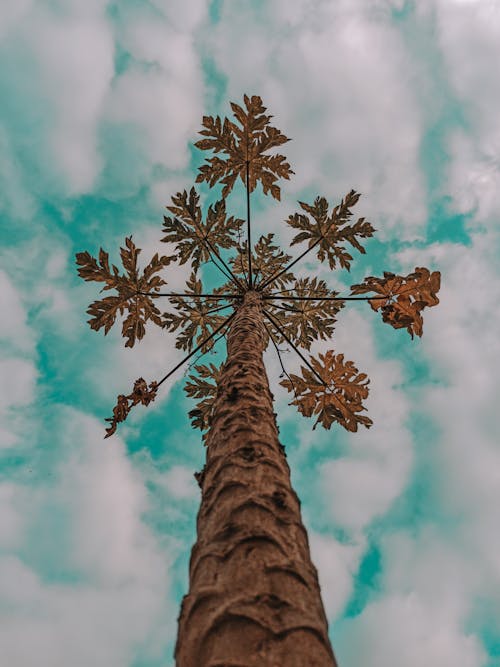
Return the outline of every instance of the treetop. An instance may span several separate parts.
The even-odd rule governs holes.
[[[96,259],[88,251],[76,253],[77,272],[84,280],[103,283],[102,291],[114,292],[89,304],[90,328],[108,333],[120,314],[125,347],[132,347],[145,336],[147,322],[176,334],[176,347],[188,353],[161,381],[148,383],[140,377],[129,395],[119,395],[106,435],[114,433],[118,423],[124,421],[134,404],[148,405],[155,397],[159,386],[187,361],[195,368],[186,385],[187,395],[200,401],[189,414],[195,427],[207,430],[220,371],[214,364],[195,366],[194,354],[206,354],[226,333],[246,292],[251,290],[260,295],[267,334],[267,344],[274,344],[285,377],[280,384],[295,396],[292,402],[303,416],[312,417],[328,430],[334,422],[353,432],[360,426],[371,426],[362,402],[368,396],[368,377],[333,349],[315,356],[309,353],[315,342],[331,340],[340,310],[353,300],[367,301],[394,329],[406,328],[411,337],[423,335],[422,310],[439,304],[440,273],[420,266],[406,277],[385,271],[382,277],[367,276],[362,283],[352,285],[350,295],[341,295],[328,287],[327,281],[314,275],[297,277],[292,269],[313,251],[319,263],[326,263],[330,270],[349,270],[354,259],[353,250],[365,254],[364,242],[374,235],[375,229],[363,216],[354,221],[352,210],[361,195],[353,190],[331,208],[326,198],[318,195],[311,204],[299,201],[300,211],[290,214],[285,222],[296,231],[289,248],[305,243],[305,249],[295,258],[279,245],[271,231],[251,243],[251,195],[260,181],[263,194],[280,200],[281,192],[278,181],[293,174],[285,156],[271,152],[290,140],[270,123],[272,116],[268,115],[260,97],[244,95],[243,106],[231,102],[233,118],[204,116],[197,148],[214,153],[200,168],[195,182],[222,185],[222,196],[203,213],[195,186],[174,194],[164,217],[162,242],[175,244],[175,255],[155,254],[141,273],[136,262],[141,251],[128,236],[120,250],[123,271],[109,263],[108,253],[101,248]],[[184,292],[162,291],[168,283],[161,273],[173,264],[190,268]],[[246,221],[228,214],[228,198],[239,178],[246,189]],[[302,360],[300,375],[286,372],[279,347],[286,345],[294,349]],[[224,282],[213,290],[205,290],[200,272],[210,262],[221,272]],[[159,298],[167,298],[172,310],[163,311],[158,307]]]

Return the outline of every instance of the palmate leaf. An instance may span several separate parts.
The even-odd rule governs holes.
[[[113,417],[105,420],[111,424],[106,430],[106,434],[105,438],[109,437],[115,433],[118,423],[125,421],[132,407],[140,403],[146,406],[150,404],[155,399],[157,391],[157,382],[152,382],[148,385],[143,378],[139,378],[134,383],[133,391],[128,396],[120,394],[117,398],[117,403],[113,409]]]
[[[188,412],[193,428],[198,428],[203,431],[209,428],[211,420],[213,406],[217,393],[217,387],[222,371],[222,364],[218,367],[211,363],[208,366],[204,365],[195,366],[196,375],[189,375],[184,389],[188,396],[194,399],[200,399],[195,408]]]
[[[167,312],[163,313],[163,324],[166,329],[173,332],[179,330],[176,341],[176,348],[190,351],[194,345],[201,342],[223,323],[225,317],[214,312],[225,308],[218,300],[209,298],[195,298],[189,303],[189,299],[172,297],[171,302],[176,309],[175,313]],[[190,278],[186,283],[186,294],[198,295],[204,293],[201,280],[197,279],[196,274],[192,272]],[[201,348],[201,352],[206,352],[212,348],[215,343],[211,340]]]
[[[225,200],[223,199],[210,206],[204,220],[199,203],[199,196],[193,187],[188,194],[186,189],[172,197],[172,205],[166,208],[176,217],[164,216],[164,222],[162,230],[165,234],[161,241],[175,243],[181,266],[191,259],[193,269],[197,271],[201,263],[210,260],[211,249],[219,250],[232,248],[236,245],[234,237],[238,232],[244,221],[233,216],[227,217]]]
[[[384,299],[373,299],[368,301],[374,311],[381,310],[383,321],[392,325],[395,329],[406,328],[412,338],[416,335],[421,337],[423,332],[423,320],[421,312],[425,307],[431,307],[438,304],[439,300],[436,294],[440,288],[440,271],[431,272],[425,267],[416,267],[414,272],[404,277],[388,272],[384,272],[384,278],[369,276],[360,284],[351,286],[352,293],[356,295],[374,292],[379,295],[388,297]]]
[[[280,177],[288,179],[293,172],[283,155],[266,155],[268,151],[290,141],[280,130],[271,126],[269,122],[273,116],[264,114],[266,110],[260,97],[256,96],[249,97],[245,94],[244,103],[246,110],[234,103],[230,103],[236,122],[224,118],[207,116],[203,117],[203,129],[199,132],[204,138],[194,144],[200,149],[212,151],[217,154],[224,154],[224,158],[216,156],[207,159],[207,163],[200,168],[196,181],[201,183],[205,181],[212,187],[220,181],[223,185],[222,196],[225,197],[231,192],[238,177],[245,183],[247,160],[249,165],[249,189],[251,193],[260,180],[264,194],[270,194],[276,199],[280,200],[280,188],[276,183]]]
[[[319,358],[311,357],[309,362],[325,383],[320,382],[318,377],[307,367],[301,366],[301,376],[293,374],[279,383],[290,392],[295,392],[295,398],[289,405],[296,405],[300,413],[307,417],[317,416],[314,429],[319,422],[325,429],[330,429],[333,422],[337,422],[349,431],[356,432],[359,424],[369,428],[372,424],[371,418],[358,414],[365,410],[362,402],[368,395],[368,386],[369,380],[365,373],[359,373],[352,361],[344,361],[344,354],[336,355],[332,349],[323,354],[319,354]]]
[[[117,315],[127,313],[122,325],[122,335],[126,340],[125,347],[133,347],[136,341],[142,339],[145,334],[145,325],[149,320],[162,327],[163,325],[160,312],[153,302],[154,295],[166,281],[157,274],[174,260],[176,256],[160,256],[156,253],[151,261],[144,269],[141,276],[137,266],[138,255],[142,251],[132,242],[132,237],[125,238],[125,247],[120,248],[121,259],[125,273],[121,274],[115,265],[110,266],[108,254],[101,248],[97,260],[87,252],[76,253],[77,273],[85,280],[105,283],[102,291],[115,290],[117,294],[105,297],[90,304],[87,313],[92,316],[88,321],[91,328],[97,331],[103,327],[106,335],[115,322]],[[143,293],[151,293],[149,297]]]
[[[309,249],[313,246],[317,246],[317,256],[320,261],[328,261],[330,269],[336,268],[338,264],[342,268],[349,270],[353,257],[346,249],[345,244],[349,244],[364,254],[365,250],[358,239],[371,237],[375,231],[371,224],[363,218],[359,218],[354,224],[348,224],[352,216],[351,208],[357,203],[360,195],[352,189],[339,204],[328,215],[328,201],[323,197],[317,197],[312,206],[303,202],[298,202],[302,209],[312,217],[298,212],[288,217],[287,222],[291,227],[301,231],[292,239],[291,246],[307,240]]]
[[[274,234],[270,233],[260,237],[254,247],[254,251],[252,255],[252,270],[254,278],[254,282],[257,286],[287,267],[290,262],[291,257],[282,251],[278,246],[273,243]],[[239,276],[248,275],[248,246],[246,240],[242,245],[241,250],[237,255],[230,260],[234,273]],[[272,283],[273,287],[283,288],[287,286],[290,282],[294,280],[294,276],[291,272],[287,271],[280,276]],[[265,293],[269,292],[271,288],[270,286],[262,291]]]
[[[336,316],[344,305],[344,301],[324,300],[287,300],[285,296],[281,302],[268,301],[266,306],[291,341],[296,345],[309,350],[313,341],[330,339],[334,332],[334,327],[336,320]],[[339,294],[328,289],[325,281],[314,278],[305,278],[296,280],[292,289],[295,297],[335,297]],[[281,333],[273,326],[273,336],[279,344],[286,342]]]

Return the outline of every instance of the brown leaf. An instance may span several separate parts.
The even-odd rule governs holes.
[[[333,334],[337,314],[344,305],[343,300],[335,301],[330,299],[320,300],[287,300],[284,293],[282,301],[270,300],[266,302],[266,308],[277,321],[283,331],[294,344],[309,350],[313,341],[330,339]],[[303,278],[296,280],[291,292],[295,297],[336,297],[337,293],[328,289],[326,282],[315,278]],[[280,344],[287,343],[282,335],[272,324],[274,340]]]
[[[125,239],[125,247],[120,248],[121,259],[125,273],[121,274],[115,264],[110,267],[108,254],[101,247],[98,261],[87,252],[76,253],[76,261],[79,275],[86,281],[105,282],[102,291],[115,290],[117,294],[105,297],[90,304],[87,313],[92,316],[88,321],[91,328],[97,331],[103,327],[106,335],[115,322],[118,314],[123,315],[127,312],[122,328],[122,335],[126,340],[125,347],[132,347],[136,341],[142,339],[145,334],[145,323],[151,321],[159,326],[163,326],[160,312],[153,302],[155,294],[166,281],[156,274],[173,261],[176,256],[160,256],[156,253],[141,275],[136,264],[140,251],[132,241],[132,236]]]
[[[172,297],[170,301],[175,308],[177,312],[163,312],[163,326],[169,331],[178,331],[176,343],[176,347],[185,350],[191,350],[195,344],[199,344],[221,325],[225,317],[216,313],[228,304],[221,304],[220,300],[209,298],[194,298],[190,301],[189,299]],[[201,281],[193,271],[186,285],[185,294],[199,295],[203,293],[203,287]],[[215,341],[211,340],[200,349],[205,353],[213,347]]]
[[[363,218],[359,218],[354,224],[347,224],[352,216],[351,207],[357,203],[360,195],[352,189],[338,206],[334,208],[329,216],[328,211],[328,201],[323,197],[317,197],[312,206],[303,202],[299,202],[302,209],[312,217],[299,213],[289,216],[287,222],[291,227],[301,230],[294,238],[290,245],[294,245],[306,241],[310,247],[314,245],[317,249],[317,256],[320,261],[328,260],[330,269],[336,268],[337,264],[342,268],[349,270],[353,256],[345,249],[345,244],[348,243],[360,252],[365,253],[364,247],[360,243],[359,239],[371,237],[375,231],[371,224]]]
[[[278,273],[289,264],[291,257],[282,251],[279,246],[274,243],[274,234],[270,233],[266,235],[262,235],[254,246],[252,256],[252,271],[254,284],[258,285],[265,282],[269,278]],[[248,256],[248,246],[246,240],[242,246],[237,255],[230,260],[233,271],[236,275],[241,277],[248,276],[249,267]],[[273,281],[273,288],[283,288],[294,279],[293,273],[286,271]],[[264,293],[270,291],[271,287],[263,291]]]
[[[330,429],[333,422],[337,422],[350,431],[355,432],[360,424],[368,428],[372,425],[371,419],[358,413],[365,410],[362,402],[368,395],[368,386],[369,380],[364,372],[360,374],[352,361],[344,361],[344,354],[335,355],[332,349],[323,354],[319,354],[319,358],[310,357],[311,366],[324,381],[321,382],[315,373],[305,366],[301,367],[301,376],[293,374],[279,383],[290,392],[295,392],[295,399],[289,404],[296,405],[300,413],[308,417],[317,416],[314,429],[319,422],[325,429]]]
[[[109,437],[115,433],[118,423],[125,421],[132,407],[140,403],[146,406],[150,404],[155,399],[158,387],[157,382],[153,381],[148,385],[143,378],[139,378],[134,383],[133,391],[127,396],[123,395],[119,395],[117,399],[117,403],[113,409],[113,417],[105,420],[111,424],[106,430],[106,434],[105,438]]]
[[[210,425],[214,402],[217,394],[217,387],[222,371],[222,364],[218,368],[211,362],[208,366],[202,365],[193,367],[198,375],[190,375],[184,389],[188,396],[194,399],[201,399],[196,405],[188,414],[191,419],[193,428],[198,428],[202,431],[208,429]]]
[[[440,271],[431,272],[425,267],[417,267],[414,272],[405,277],[388,272],[384,272],[384,278],[369,276],[360,284],[351,286],[352,294],[363,294],[371,292],[387,298],[372,299],[368,301],[374,311],[381,310],[383,321],[392,325],[395,329],[406,328],[412,338],[416,335],[421,337],[423,332],[423,320],[421,312],[425,307],[431,307],[438,304],[439,300],[436,294],[440,288]]]
[[[210,260],[210,249],[229,249],[236,246],[235,237],[244,222],[242,219],[226,216],[226,209],[225,200],[223,199],[210,206],[204,220],[199,203],[199,196],[193,187],[188,194],[186,190],[178,193],[172,197],[172,205],[166,208],[176,217],[164,216],[163,231],[165,235],[161,241],[176,243],[176,250],[181,265],[191,259],[193,268],[196,272],[201,264]]]
[[[196,182],[205,181],[212,187],[220,181],[223,185],[222,196],[226,197],[231,191],[238,177],[245,183],[247,161],[249,166],[249,188],[251,192],[256,188],[257,182],[261,183],[265,195],[270,194],[276,199],[280,200],[280,188],[276,184],[279,178],[288,179],[293,172],[283,155],[266,155],[268,151],[290,141],[282,132],[268,123],[273,116],[264,114],[266,110],[260,97],[256,96],[249,97],[245,94],[244,99],[246,110],[234,103],[230,104],[237,122],[224,118],[207,116],[203,117],[203,129],[200,133],[204,138],[194,144],[201,150],[208,150],[228,156],[223,159],[217,156],[207,159],[207,163],[200,168]]]

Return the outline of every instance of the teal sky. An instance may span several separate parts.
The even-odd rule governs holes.
[[[8,667],[155,667],[172,665],[178,608],[184,591],[200,493],[192,474],[204,464],[201,436],[190,428],[180,372],[148,409],[139,408],[111,439],[103,441],[103,418],[109,415],[118,393],[128,393],[134,378],[160,379],[181,357],[171,336],[151,329],[141,345],[125,350],[117,329],[105,337],[88,329],[85,310],[97,291],[76,276],[74,252],[105,247],[115,259],[125,236],[133,235],[146,261],[160,249],[162,215],[172,193],[191,186],[202,157],[193,147],[203,114],[229,113],[228,100],[241,101],[243,93],[260,95],[282,131],[292,138],[285,151],[297,175],[284,185],[281,204],[254,196],[255,232],[273,231],[285,246],[293,235],[283,222],[301,200],[323,195],[334,204],[353,187],[364,195],[356,209],[378,229],[364,256],[357,256],[350,275],[308,262],[298,273],[319,275],[337,290],[386,270],[407,274],[419,265],[442,271],[441,305],[424,312],[424,337],[415,341],[382,323],[366,304],[354,304],[342,311],[334,340],[327,346],[343,353],[372,378],[367,408],[375,426],[361,433],[316,430],[290,406],[277,384],[280,368],[273,353],[266,358],[280,426],[318,570],[334,648],[341,667],[500,667],[500,450],[497,415],[498,408],[500,208],[500,4],[490,0],[40,0],[16,0],[0,7],[0,441],[0,656]],[[172,289],[182,288],[188,269],[167,269],[164,275]],[[234,190],[232,213],[243,212],[242,190]],[[284,355],[289,371],[298,368],[293,352]],[[215,194],[202,188],[207,204]]]

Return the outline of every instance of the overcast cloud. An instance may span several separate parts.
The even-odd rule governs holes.
[[[301,0],[242,1],[22,0],[0,5],[0,222],[3,240],[0,255],[0,652],[9,667],[54,666],[156,667],[171,664],[179,603],[186,590],[189,551],[194,538],[198,491],[191,474],[203,464],[202,442],[185,415],[190,406],[174,380],[151,408],[138,410],[117,436],[103,442],[103,423],[118,393],[126,393],[135,377],[160,378],[181,358],[172,338],[156,330],[134,350],[124,349],[117,332],[105,337],[89,330],[84,310],[97,293],[76,278],[74,252],[105,247],[115,258],[125,237],[133,234],[146,262],[159,249],[163,208],[173,193],[191,186],[199,161],[192,147],[203,114],[229,113],[228,100],[240,101],[244,93],[260,95],[291,142],[284,147],[296,174],[283,188],[283,203],[263,202],[255,218],[255,230],[272,231],[285,243],[292,238],[282,222],[301,200],[324,194],[334,205],[351,187],[363,193],[358,209],[376,226],[377,236],[349,275],[307,265],[337,289],[384,270],[406,273],[421,265],[442,271],[441,304],[426,314],[422,341],[385,326],[370,308],[357,304],[340,313],[333,346],[372,378],[367,408],[375,426],[357,434],[311,430],[312,423],[296,413],[276,384],[281,368],[272,354],[267,354],[281,428],[320,578],[334,647],[340,666],[393,667],[498,667],[500,663],[500,449],[497,423],[499,338],[500,102],[500,5],[492,0]],[[182,288],[188,267],[165,273],[171,289]],[[288,352],[285,361],[293,371],[300,363]]]

